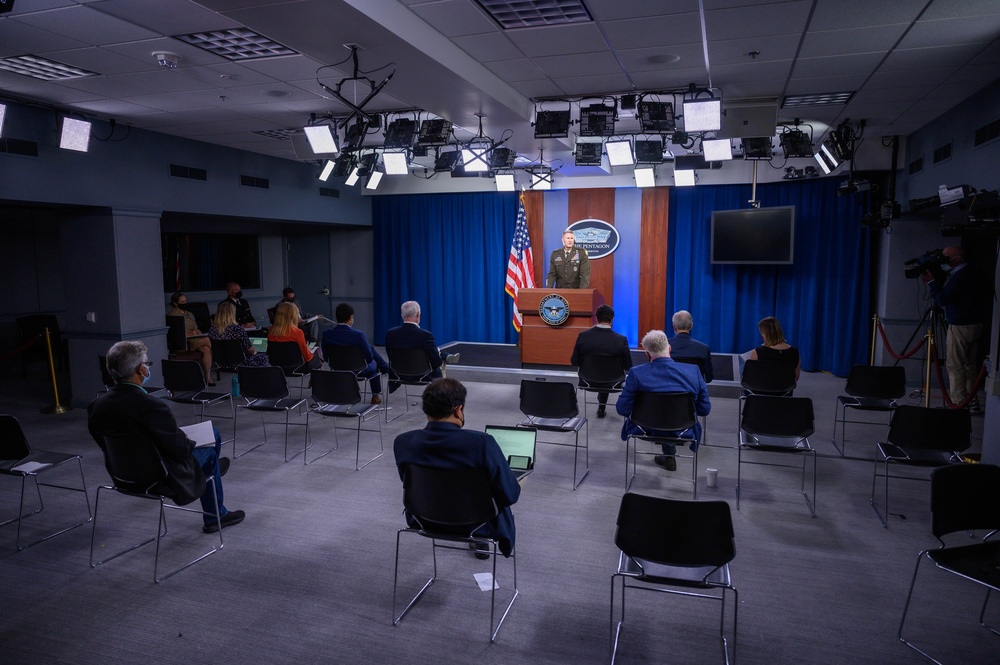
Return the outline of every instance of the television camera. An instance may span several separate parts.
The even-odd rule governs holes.
[[[946,276],[946,272],[941,268],[942,264],[946,265],[950,263],[949,259],[943,253],[941,249],[933,249],[920,256],[909,260],[905,262],[904,276],[908,279],[913,279],[918,277],[928,270],[937,281],[942,281]]]

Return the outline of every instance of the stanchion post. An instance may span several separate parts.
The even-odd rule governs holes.
[[[926,362],[924,386],[924,406],[929,408],[930,404],[931,376],[931,371],[934,355],[936,353],[935,344],[935,336],[933,326],[933,314],[932,317],[932,325],[928,330],[926,337],[927,350],[926,357]]]
[[[51,341],[51,335],[47,326],[44,331],[46,342],[50,374],[55,400],[54,404],[41,410],[43,414],[59,414],[69,412],[71,408],[60,403],[58,387]]]
[[[879,323],[879,317],[876,312],[872,317],[873,323],[871,334],[869,360],[869,365],[874,366],[875,364],[875,353],[877,334]]]

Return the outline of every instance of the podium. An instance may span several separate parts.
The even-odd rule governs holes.
[[[605,302],[603,296],[597,289],[518,289],[518,308],[522,317],[522,326],[520,337],[522,364],[572,365],[570,360],[578,333],[592,326],[596,309]],[[567,301],[570,315],[564,323],[554,326],[545,322],[539,315],[539,305],[549,295],[559,295]]]

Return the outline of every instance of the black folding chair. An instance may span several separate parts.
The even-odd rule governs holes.
[[[775,453],[789,455],[803,455],[800,488],[812,516],[815,517],[816,479],[816,453],[808,439],[814,432],[814,413],[811,399],[798,397],[780,397],[764,395],[748,395],[746,399],[741,418],[738,449],[738,472],[736,489],[738,510],[740,505],[742,472],[743,463],[770,466],[788,466],[792,465],[761,462],[743,461],[746,452]],[[812,457],[812,501],[805,487],[807,460]]]
[[[659,445],[666,443],[682,446],[699,443],[693,434],[685,437],[656,434],[656,432],[682,432],[693,429],[697,421],[693,396],[687,392],[661,393],[640,391],[636,394],[632,412],[628,417],[631,422],[640,428],[642,433],[630,436],[626,442],[625,491],[629,491],[635,478],[637,454],[650,455],[662,454],[657,452],[638,451],[638,441],[645,441]],[[691,473],[693,499],[697,499],[698,446],[690,455],[682,454],[674,456],[692,460]],[[632,471],[629,475],[629,451],[631,447]]]
[[[366,391],[370,377],[361,376],[367,369],[368,365],[359,346],[323,345],[324,356],[331,370],[352,372],[359,383],[364,383]]]
[[[935,469],[931,474],[931,495],[932,531],[941,547],[920,551],[897,634],[899,640],[933,662],[941,663],[902,635],[921,563],[926,558],[939,569],[985,587],[986,592],[979,618],[979,625],[1000,636],[1000,630],[985,623],[984,619],[992,590],[1000,592],[1000,538],[995,537],[1000,531],[1000,466],[980,464],[954,464]],[[969,544],[964,535],[961,544],[947,546],[944,538],[950,534],[972,532],[978,530],[987,531],[982,540]],[[932,614],[945,613],[937,595]]]
[[[518,425],[522,427],[532,427],[540,431],[574,433],[574,444],[551,441],[538,442],[564,446],[573,445],[574,451],[573,490],[589,475],[589,428],[586,417],[579,417],[576,389],[570,382],[549,382],[542,380],[521,380],[519,409],[527,418]],[[577,480],[579,441],[579,431],[586,426],[587,430],[583,447],[585,455],[585,473]]]
[[[870,504],[883,526],[887,528],[888,516],[903,514],[889,512],[889,489],[890,465],[930,468],[939,467],[962,461],[959,454],[971,446],[971,415],[966,409],[943,409],[906,405],[897,406],[892,416],[886,442],[878,442],[874,468]],[[884,492],[883,501],[885,516],[880,512],[875,499],[879,462],[883,465]],[[927,480],[927,477],[915,477],[907,475],[896,475],[892,478],[910,480]]]
[[[614,663],[625,621],[625,589],[632,589],[714,600],[720,602],[720,636],[725,662],[730,663],[729,644],[726,634],[725,603],[727,590],[733,592],[732,663],[736,658],[738,593],[731,580],[729,564],[735,557],[735,540],[730,508],[726,501],[683,501],[626,493],[622,498],[617,523],[615,542],[621,551],[617,570],[611,577],[611,658]],[[621,580],[620,619],[615,620],[615,595],[616,578]]]
[[[860,411],[890,413],[896,409],[898,400],[906,395],[906,384],[905,369],[901,366],[882,366],[854,365],[848,376],[845,389],[846,395],[838,396],[838,403],[836,409],[832,442],[843,458],[846,447],[846,423],[873,424],[869,421],[859,420],[847,420],[847,410],[851,409]],[[841,426],[841,443],[837,445],[836,435],[838,422]]]
[[[415,349],[391,348],[386,348],[390,370],[388,377],[390,389],[387,393],[385,409],[386,424],[408,414],[410,403],[408,391],[408,386],[418,386],[422,388],[429,384],[432,380],[433,369],[425,351],[419,348]],[[390,420],[389,418],[391,393],[393,385],[404,388],[403,398],[405,406],[405,411]]]
[[[597,402],[588,402],[588,393],[620,393],[624,385],[625,377],[625,371],[622,367],[620,356],[616,355],[583,354],[578,372],[578,389],[584,392],[584,416],[586,417],[588,404]]]
[[[306,427],[303,442],[303,455],[310,445],[308,430],[308,413],[305,423],[291,423],[290,418],[291,412],[307,403],[304,398],[290,398],[284,374],[281,368],[272,366],[262,367],[239,366],[237,370],[241,396],[246,402],[238,408],[260,413],[264,440],[238,456],[236,452],[236,436],[234,427],[233,457],[237,458],[267,443],[267,425],[265,413],[284,413],[284,460],[289,462],[288,451],[288,428],[293,425]]]
[[[231,373],[235,373],[237,367],[244,363],[244,353],[239,341],[234,339],[212,339],[213,364],[217,371],[223,371]]]
[[[16,522],[17,526],[15,544],[17,552],[61,534],[91,521],[92,517],[82,466],[82,455],[77,455],[43,451],[32,451],[17,419],[12,415],[0,415],[0,475],[19,477],[21,481],[20,497],[17,516],[0,523],[0,527]],[[52,532],[25,545],[21,545],[22,520],[40,513],[45,509],[40,486],[79,492],[83,493],[87,508],[88,516],[86,520]],[[39,475],[51,472],[75,460],[82,480],[79,488],[39,481]],[[26,485],[29,478],[33,481],[38,499],[38,508],[25,514]]]
[[[305,386],[305,378],[309,376],[310,369],[304,359],[297,343],[290,341],[281,342],[277,341],[268,341],[267,350],[270,365],[281,367],[286,377],[290,379],[298,379],[299,396],[302,396]]]
[[[337,419],[357,419],[357,435],[356,470],[360,469],[384,455],[384,448],[381,429],[381,421],[378,416],[378,406],[363,402],[358,384],[353,373],[344,371],[331,371],[313,370],[312,375],[312,396],[315,404],[311,411],[320,415],[334,418],[335,450],[339,447]],[[379,453],[364,463],[360,465],[360,435],[362,424],[374,418],[377,423],[380,449]],[[307,412],[307,424],[309,416]],[[377,430],[365,430],[373,432]]]
[[[468,553],[470,547],[486,543],[489,547],[488,553],[492,561],[490,624],[490,642],[494,641],[518,594],[515,552],[509,556],[513,569],[513,595],[494,628],[496,608],[498,540],[481,535],[481,529],[497,517],[500,511],[492,496],[489,480],[482,468],[458,469],[438,469],[409,464],[404,473],[404,505],[407,512],[419,526],[398,529],[397,536],[393,598],[393,622],[396,626],[424,593],[438,578],[436,553],[439,548],[459,550]],[[401,612],[396,614],[399,579],[400,538],[403,533],[413,533],[432,540],[433,574]]]

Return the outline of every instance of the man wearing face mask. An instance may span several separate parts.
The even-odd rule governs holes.
[[[220,457],[221,439],[217,429],[215,446],[196,447],[178,426],[167,403],[149,395],[142,386],[149,380],[151,363],[148,359],[146,346],[141,341],[122,341],[113,345],[106,356],[107,369],[116,382],[112,389],[98,397],[88,408],[88,430],[101,449],[105,449],[104,436],[125,436],[139,445],[143,443],[156,447],[168,476],[153,487],[152,491],[169,497],[178,505],[185,505],[200,498],[204,517],[203,532],[214,533],[220,529],[220,523],[214,519],[215,503],[213,494],[217,495],[222,528],[238,524],[245,518],[244,510],[228,511],[224,504],[221,477],[229,469],[230,459]],[[206,478],[214,478],[213,484],[206,484]]]
[[[401,481],[405,478],[406,468],[410,464],[439,469],[456,469],[483,468],[489,480],[494,500],[500,511],[495,519],[476,532],[486,537],[498,539],[501,552],[508,557],[514,549],[515,525],[510,506],[519,499],[520,486],[495,439],[486,433],[464,430],[465,418],[464,409],[467,393],[466,389],[458,380],[445,378],[433,381],[423,392],[422,407],[428,421],[426,428],[400,434],[394,441],[394,453]],[[407,522],[411,527],[418,526],[408,513]],[[486,554],[477,552],[478,558],[489,558]]]
[[[287,302],[295,305],[299,312],[299,326],[303,331],[307,339],[310,341],[318,343],[321,339],[324,332],[336,325],[333,321],[323,316],[310,313],[303,310],[296,298],[295,290],[291,287],[287,287],[282,291],[283,297],[275,306],[276,309],[280,304]]]
[[[236,322],[244,328],[257,328],[256,320],[251,311],[250,305],[243,297],[243,293],[239,284],[235,282],[229,282],[226,287],[227,297],[222,302],[231,302],[236,309]]]

